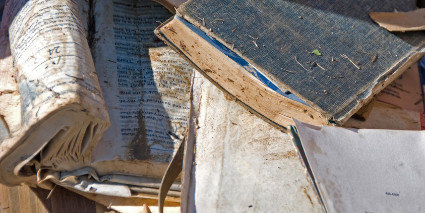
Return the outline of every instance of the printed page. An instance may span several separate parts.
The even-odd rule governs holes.
[[[79,16],[78,6],[76,2],[71,0],[36,0],[27,2],[14,20],[9,30],[11,45],[11,50],[18,70],[19,88],[22,100],[23,125],[27,125],[42,118],[59,107],[71,102],[69,101],[80,103],[95,115],[107,120],[107,115],[104,109],[104,103],[87,42],[86,35]]]
[[[377,95],[377,100],[386,103],[397,106],[404,109],[414,111],[419,113],[423,113],[423,99],[421,93],[421,86],[419,74],[418,65],[414,64],[408,69],[397,79]]]
[[[147,175],[153,177],[162,177],[168,163],[184,137],[186,131],[189,108],[189,96],[192,67],[155,36],[153,32],[158,25],[172,16],[168,10],[156,2],[139,0],[140,1],[109,0],[107,1],[97,1],[94,8],[94,14],[96,18],[93,50],[96,68],[107,105],[112,124],[95,150],[92,164],[100,175],[116,173],[117,168],[124,174],[137,175]]]
[[[9,25],[10,54],[13,59],[13,68],[16,73],[16,82],[20,97],[20,127],[18,132],[2,141],[0,149],[0,181],[9,184],[17,184],[29,179],[35,180],[35,172],[41,168],[59,171],[80,168],[90,162],[90,154],[109,124],[109,119],[86,38],[86,34],[79,15],[79,8],[75,0],[43,0],[19,1],[8,1],[2,21],[2,27]],[[35,165],[31,160],[38,155],[39,164]]]
[[[333,127],[322,127],[305,124],[297,121],[296,124],[303,148],[317,185],[328,212],[365,212],[369,213],[386,212],[422,212],[425,207],[423,201],[425,197],[424,190],[425,168],[422,164],[425,160],[425,136],[423,131],[374,130],[364,129],[358,130]]]
[[[91,165],[74,170],[67,170],[56,173],[45,171],[39,173],[39,184],[47,187],[52,182],[81,192],[126,197],[131,197],[140,202],[145,202],[145,198],[156,199],[161,180],[169,161],[185,136],[189,109],[190,81],[193,68],[163,43],[154,35],[153,31],[158,24],[172,16],[166,9],[157,3],[149,1],[136,1],[130,2],[121,0],[119,1],[98,1],[87,11],[82,10],[88,19],[86,27],[88,40],[93,56],[98,76],[110,118],[111,125],[93,152]],[[179,201],[180,183],[176,182],[171,188],[167,201]],[[129,193],[115,193],[116,189],[122,190]],[[66,181],[69,179],[77,181]]]
[[[369,129],[381,129],[404,130],[421,130],[423,124],[421,122],[423,115],[421,113],[405,109],[378,101],[374,101],[373,105],[369,114],[365,120],[359,120],[354,118],[350,118],[346,123],[342,126],[346,128]]]

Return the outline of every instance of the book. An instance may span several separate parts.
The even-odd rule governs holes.
[[[0,183],[8,185],[26,184],[51,189],[57,184],[95,200],[107,206],[138,205],[142,203],[153,205],[156,201],[162,177],[171,159],[185,136],[189,109],[190,85],[193,67],[156,37],[152,31],[161,23],[173,15],[160,4],[150,1],[127,1],[123,0],[89,1],[60,0],[56,1],[32,0],[6,1],[0,31]],[[179,206],[181,182],[177,180],[172,186],[166,200],[166,206]]]
[[[425,188],[423,183],[424,175],[424,167],[422,166],[424,158],[424,131],[353,129],[347,129],[338,127],[316,126],[296,121],[296,126],[293,130],[294,140],[298,145],[300,154],[304,156],[304,161],[308,170],[309,175],[326,211],[330,213],[337,212],[419,212],[425,207],[422,201],[425,196],[421,193]]]
[[[408,11],[416,8],[415,1],[388,1],[382,3],[366,0],[360,2],[352,1],[343,3],[331,1],[263,1],[249,2],[234,0],[219,1],[191,0],[178,7],[176,16],[161,25],[156,31],[157,35],[194,65],[196,69],[242,104],[274,123],[283,126],[293,123],[292,118],[313,124],[322,125],[333,123],[342,124],[379,92],[399,76],[409,67],[423,56],[424,36],[420,34],[409,36],[391,33],[381,28],[369,18],[369,11]]]
[[[183,174],[182,197],[182,212],[276,212],[322,212],[321,203],[305,175],[305,168],[300,160],[290,136],[286,133],[251,113],[243,107],[233,101],[228,99],[224,93],[201,75],[196,72],[194,79],[188,137],[186,145]]]

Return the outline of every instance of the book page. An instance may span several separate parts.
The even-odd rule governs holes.
[[[421,212],[425,209],[425,204],[421,201],[425,199],[424,189],[425,169],[423,165],[425,158],[425,139],[423,131],[378,130],[363,129],[359,130],[333,127],[322,127],[305,124],[297,121],[297,127],[303,148],[317,185],[328,212]]]
[[[422,126],[421,119],[422,121],[423,114],[414,111],[408,110],[392,105],[388,104],[378,101],[374,101],[373,105],[369,114],[365,120],[360,120],[353,118],[351,118],[342,126],[346,128],[369,129],[381,129],[404,130],[421,130]]]
[[[380,92],[377,96],[377,100],[386,103],[405,109],[413,111],[420,113],[423,113],[423,99],[421,93],[421,84],[419,74],[418,65],[414,64],[408,69],[397,79],[387,87]]]
[[[227,99],[226,95],[219,89],[198,73],[194,78],[193,99],[193,120],[194,129],[191,129],[188,138],[196,138],[193,162],[186,162],[184,173],[190,173],[189,179],[184,179],[184,191],[189,194],[183,194],[187,201],[182,203],[182,212],[316,212],[322,212],[322,207],[306,177],[305,170],[296,152],[295,146],[291,140],[290,136],[253,114],[235,102]]]
[[[8,138],[2,141],[0,149],[0,166],[1,170],[0,181],[10,184],[16,184],[27,181],[35,182],[35,172],[42,168],[58,171],[79,168],[89,163],[92,150],[109,124],[109,119],[86,38],[86,34],[79,15],[79,8],[76,1],[68,0],[62,0],[56,1],[48,0],[21,1],[8,1],[6,7],[2,21],[2,34],[7,27],[10,44],[10,54],[13,60],[13,69],[17,75],[11,75],[15,80],[19,94],[19,118],[20,129]],[[37,156],[37,165],[30,161]]]
[[[5,1],[0,1],[0,14],[1,19],[0,30],[0,101],[0,142],[7,138],[12,137],[18,132],[21,127],[20,96],[18,89],[18,85],[16,81],[16,71],[13,67],[13,59],[11,55],[8,30],[12,21],[19,9],[24,5],[24,1],[14,1],[13,4],[20,4],[13,8],[12,1],[8,1],[7,5],[5,5]]]
[[[50,0],[37,0],[26,3],[9,29],[12,53],[18,71],[18,79],[22,102],[22,120],[24,125],[30,125],[30,123],[38,120],[55,110],[60,106],[71,102],[78,102],[84,105],[97,116],[107,119],[107,112],[103,109],[104,104],[91,56],[79,15],[78,6],[75,1],[67,0],[56,1]]]
[[[142,1],[110,0],[106,1],[97,1],[94,8],[94,14],[96,18],[93,50],[96,67],[112,124],[95,150],[93,157],[93,165],[99,174],[108,174],[115,173],[117,168],[126,174],[139,175],[147,175],[153,177],[162,177],[168,163],[184,137],[186,130],[189,107],[189,96],[192,67],[155,36],[153,31],[159,24],[172,16],[168,10],[156,2]]]

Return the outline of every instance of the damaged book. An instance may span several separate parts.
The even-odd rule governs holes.
[[[1,23],[0,44],[0,182],[9,185],[25,183],[49,189],[58,184],[106,205],[120,205],[121,198],[132,198],[122,202],[155,205],[162,177],[171,159],[184,139],[186,133],[191,79],[193,69],[187,62],[155,36],[153,31],[159,24],[172,16],[172,12],[156,2],[115,0],[99,1],[54,0],[6,1]],[[166,201],[167,205],[178,206],[180,201],[180,180],[172,185]]]
[[[407,11],[416,9],[416,0],[375,2],[370,0],[342,2],[323,0],[317,1],[295,0],[280,1],[200,0],[190,0],[179,7],[175,16],[164,23],[155,31],[157,35],[189,61],[206,77],[247,108],[281,127],[293,124],[292,118],[316,125],[343,124],[355,113],[378,93],[423,56],[424,34],[405,35],[391,33],[379,26],[370,19],[369,12],[376,11]]]

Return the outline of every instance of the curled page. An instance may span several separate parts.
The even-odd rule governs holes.
[[[94,2],[89,7],[87,18],[83,23],[87,23],[89,45],[92,51],[96,69],[110,119],[111,125],[93,151],[90,165],[73,170],[59,171],[55,173],[48,171],[39,172],[39,183],[47,188],[51,182],[64,186],[85,194],[106,194],[105,189],[113,185],[125,188],[132,193],[124,193],[116,194],[117,198],[131,196],[132,200],[141,199],[156,199],[163,174],[179,145],[184,139],[186,132],[190,101],[191,76],[194,69],[186,61],[168,47],[154,35],[153,30],[161,23],[173,15],[160,4],[152,1],[103,0]],[[176,182],[171,188],[167,201],[180,201],[180,183]],[[91,187],[81,188],[89,181],[96,184]],[[78,180],[73,182],[65,181],[71,178]]]
[[[0,182],[11,184],[17,184],[26,179],[34,180],[34,172],[40,168],[51,169],[56,171],[80,168],[90,162],[91,152],[109,125],[109,118],[105,105],[83,26],[80,19],[77,3],[71,0],[33,0],[28,2],[22,1],[9,1],[9,9],[19,11],[9,29],[11,53],[14,61],[14,67],[17,71],[17,82],[20,95],[20,130],[1,143],[0,156]],[[35,157],[40,160],[34,165],[26,164]],[[23,8],[18,7],[24,3]]]
[[[421,8],[413,11],[405,12],[371,12],[370,15],[371,18],[382,27],[390,31],[395,32],[416,31],[425,30],[425,8]]]

